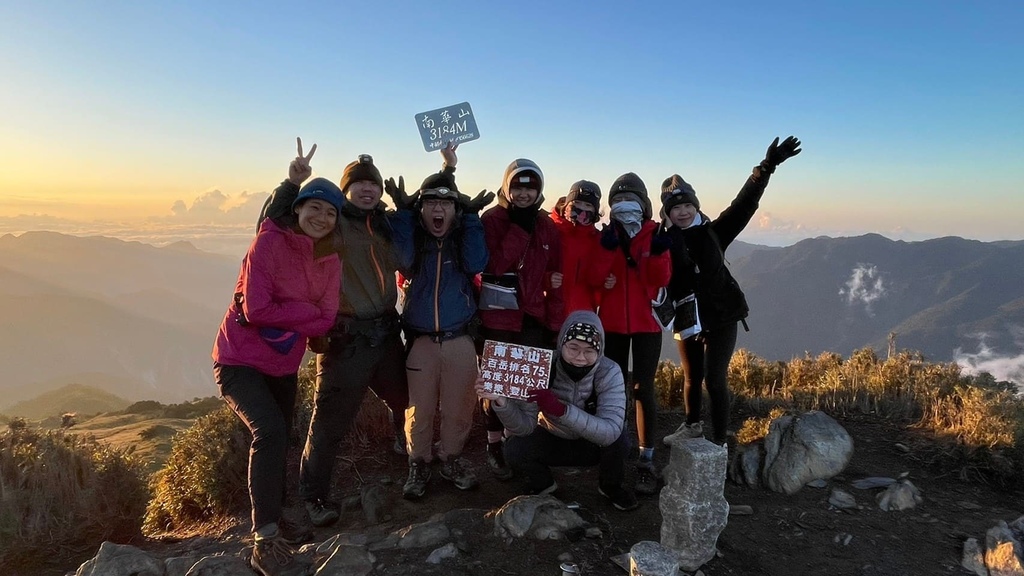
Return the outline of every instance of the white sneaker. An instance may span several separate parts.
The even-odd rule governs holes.
[[[670,446],[675,441],[678,439],[687,439],[702,438],[703,436],[702,422],[698,422],[690,424],[684,422],[674,432],[663,439],[663,443]]]

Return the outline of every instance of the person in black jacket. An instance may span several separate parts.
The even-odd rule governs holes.
[[[756,211],[771,175],[779,164],[801,152],[799,140],[791,135],[780,144],[777,137],[769,147],[764,160],[756,167],[731,204],[713,221],[700,211],[700,203],[692,186],[677,174],[666,179],[662,186],[662,215],[671,241],[672,275],[669,285],[669,297],[676,302],[694,294],[701,328],[698,334],[683,338],[680,333],[685,329],[686,314],[678,313],[674,330],[684,374],[684,390],[685,422],[664,441],[668,445],[674,437],[703,437],[701,419],[702,381],[707,388],[711,404],[712,440],[718,444],[725,444],[729,410],[727,372],[737,339],[737,322],[744,322],[749,310],[744,294],[726,266],[724,252],[746,226]]]

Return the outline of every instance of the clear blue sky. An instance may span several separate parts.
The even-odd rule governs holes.
[[[469,100],[483,137],[460,147],[459,185],[464,190],[495,189],[509,160],[530,157],[544,168],[550,202],[581,177],[607,188],[620,173],[636,171],[655,192],[664,178],[677,171],[695,186],[705,211],[713,216],[726,206],[773,137],[794,134],[804,142],[804,153],[778,169],[758,215],[741,240],[787,244],[802,236],[874,233],[911,238],[956,235],[984,240],[1024,238],[1024,1],[639,3],[575,2],[459,3],[77,2],[45,1],[0,6],[0,217],[30,214],[85,218],[108,213],[134,217],[169,214],[173,201],[189,203],[214,188],[229,196],[270,191],[284,176],[298,135],[320,147],[312,163],[317,174],[337,180],[344,165],[361,152],[371,153],[386,176],[402,174],[416,185],[440,164],[440,156],[424,152],[413,120],[416,113]]]

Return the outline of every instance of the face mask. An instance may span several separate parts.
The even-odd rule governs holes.
[[[584,378],[594,367],[596,363],[591,365],[579,367],[573,365],[567,362],[563,359],[559,357],[559,369],[563,371],[573,382],[578,382]]]
[[[636,237],[642,227],[643,219],[643,212],[639,203],[634,201],[621,201],[611,206],[610,216],[612,219],[621,223],[630,238]]]
[[[595,214],[593,211],[573,206],[571,209],[571,220],[577,224],[585,226],[593,224],[595,221]]]

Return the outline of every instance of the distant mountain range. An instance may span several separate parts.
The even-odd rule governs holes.
[[[866,345],[885,353],[890,333],[894,333],[896,348],[920,351],[931,361],[951,361],[957,349],[975,353],[982,342],[997,355],[1014,356],[1024,355],[1024,242],[982,242],[949,237],[917,242],[894,241],[873,233],[857,237],[808,239],[786,248],[742,247],[738,256],[728,253],[733,273],[743,289],[750,305],[749,332],[741,331],[738,345],[769,359],[787,360],[795,356],[831,351],[845,355]]]
[[[47,232],[0,236],[0,316],[5,330],[0,331],[0,410],[68,384],[91,385],[130,401],[178,402],[217,394],[212,378],[210,352],[216,329],[230,299],[239,264],[238,259],[202,252],[184,242],[162,248],[104,237],[76,237]],[[849,238],[813,238],[782,249],[735,242],[727,254],[733,272],[746,293],[750,305],[749,332],[741,332],[738,345],[772,361],[829,351],[845,354],[869,345],[884,354],[890,332],[895,333],[897,348],[922,351],[932,361],[951,361],[957,348],[975,352],[982,337],[990,349],[1007,356],[1020,355],[1024,331],[1024,242],[980,242],[951,237],[919,242],[892,241],[874,234]],[[668,338],[662,356],[676,360],[675,347]]]
[[[0,236],[0,314],[4,328],[0,335],[0,409],[67,384],[83,384],[101,388],[130,401],[147,399],[170,402],[217,394],[212,379],[210,352],[217,327],[231,296],[239,262],[229,257],[201,252],[182,242],[162,248],[104,237],[77,237],[47,232]]]

